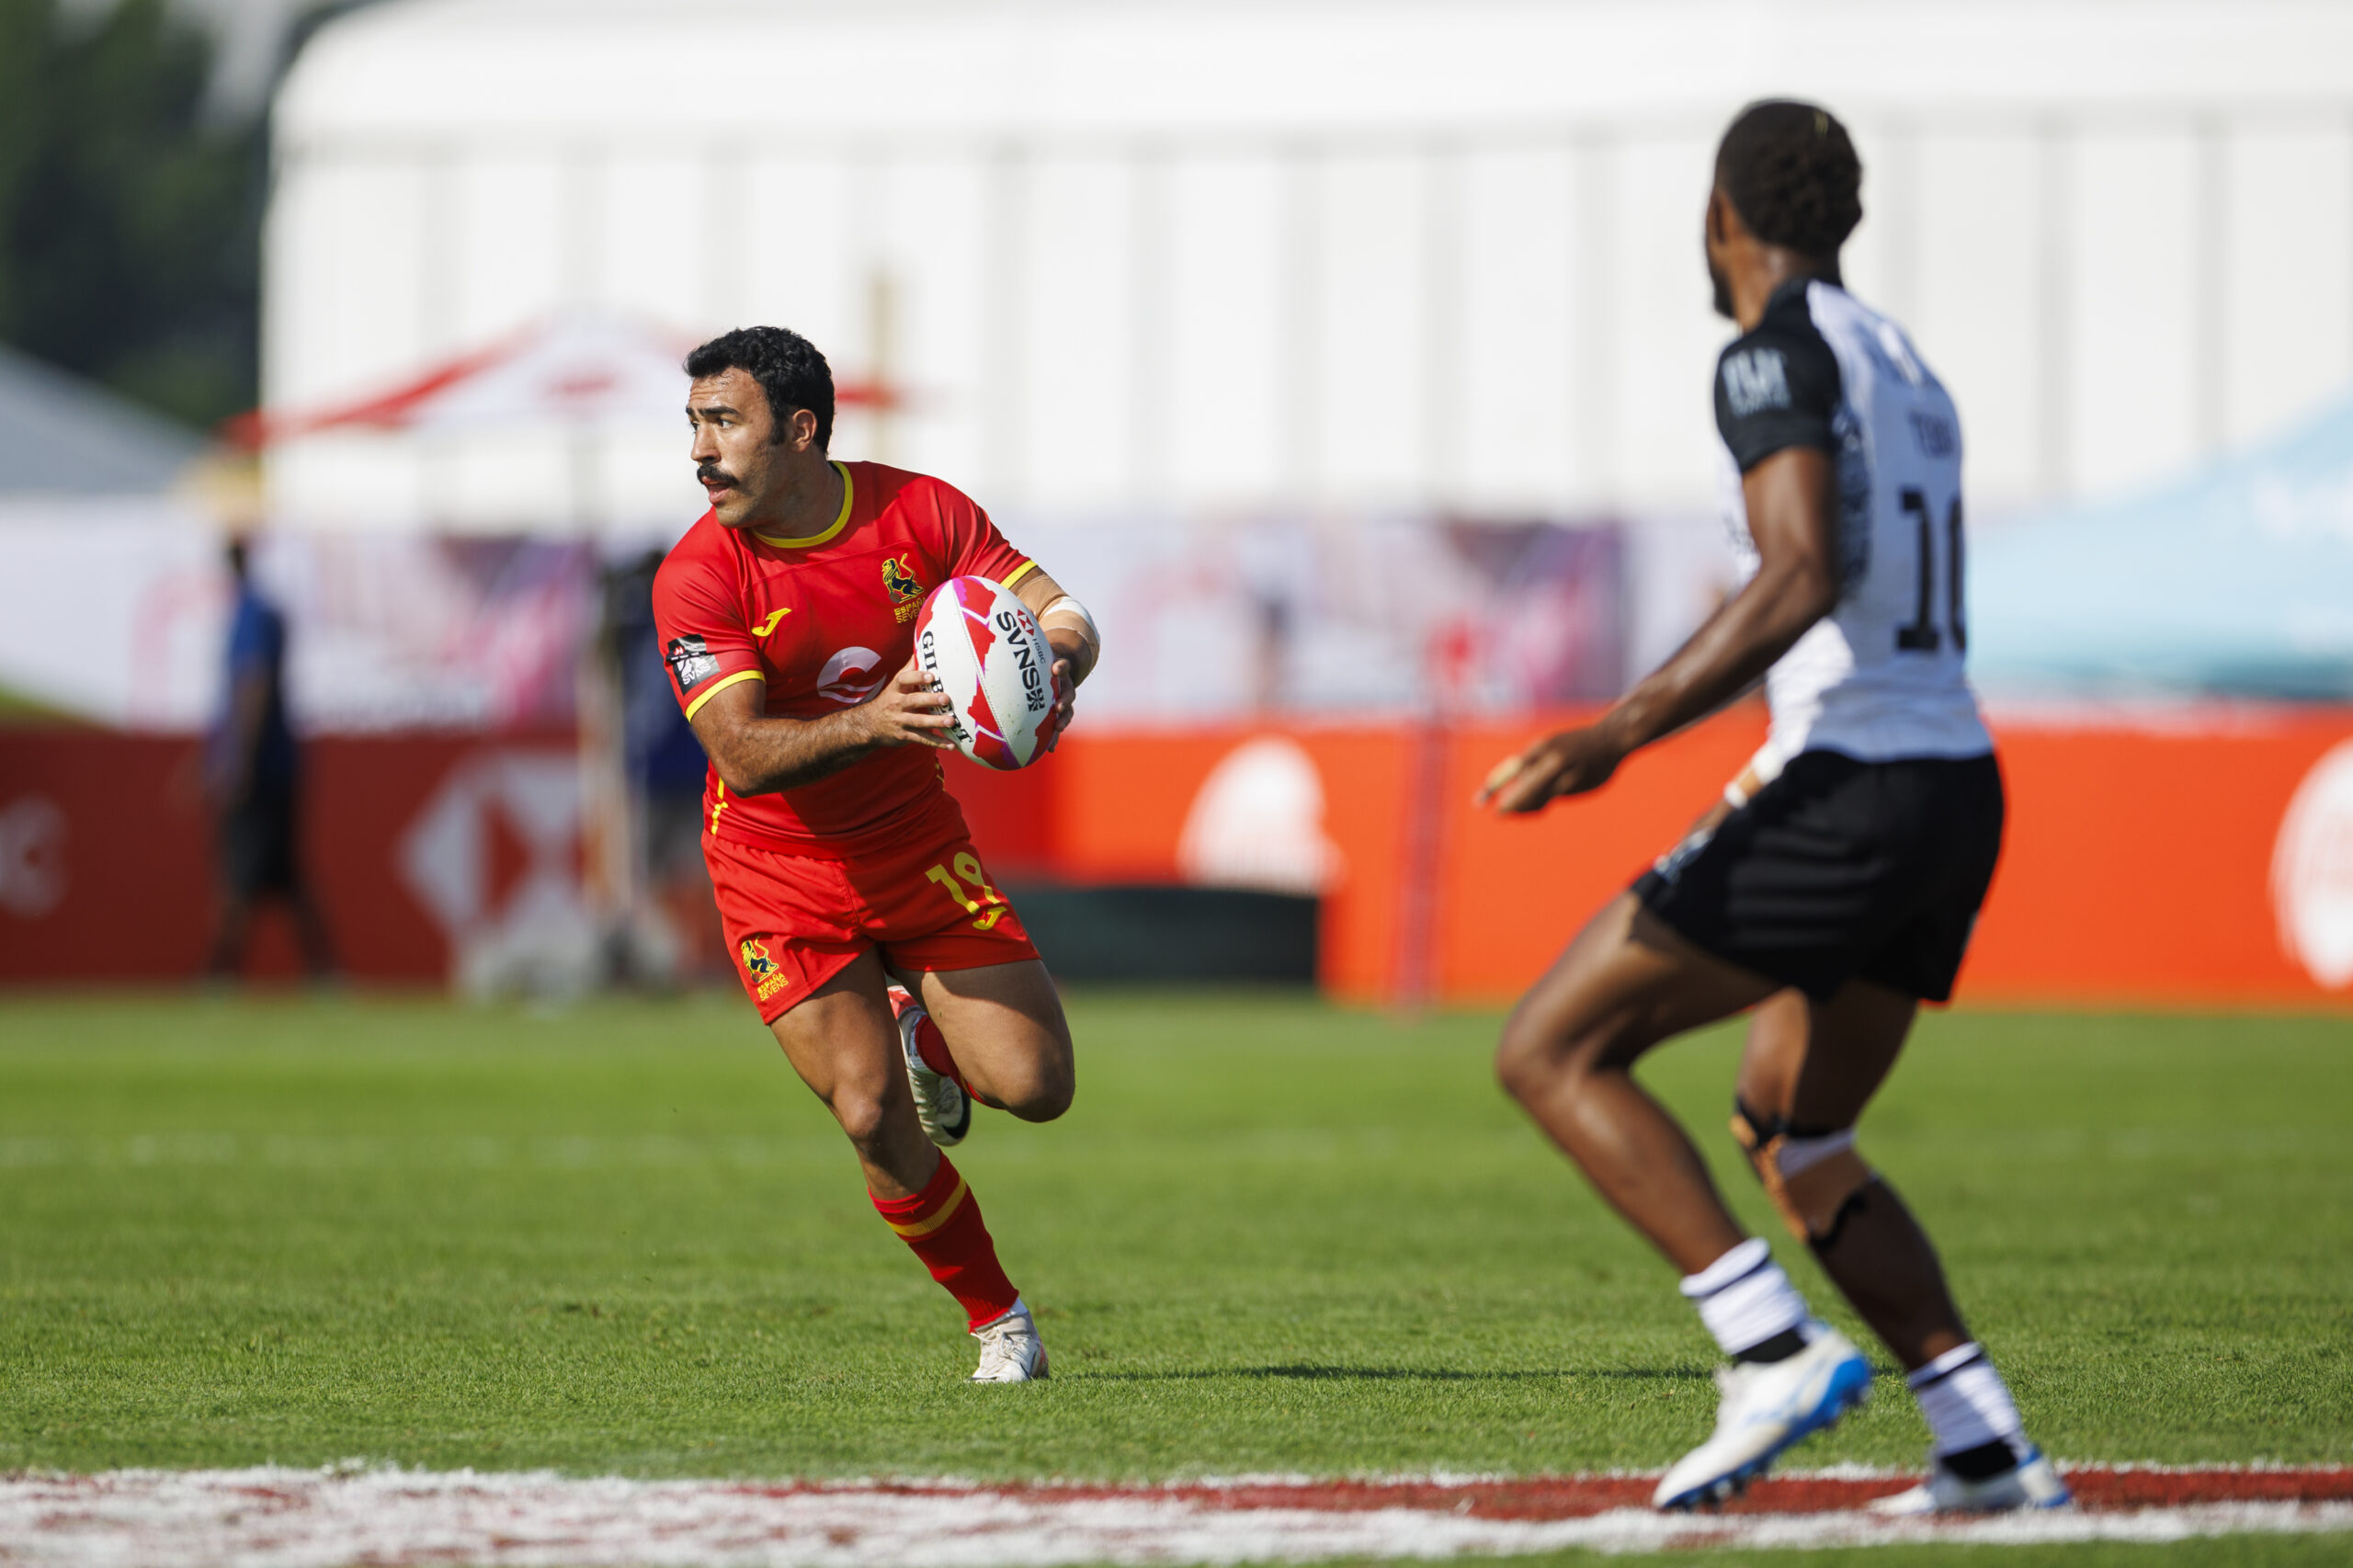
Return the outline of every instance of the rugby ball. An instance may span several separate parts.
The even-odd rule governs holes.
[[[932,592],[917,617],[914,639],[919,665],[949,701],[956,726],[951,733],[960,750],[977,764],[999,770],[1019,769],[1044,756],[1057,725],[1051,649],[1028,608],[1006,586],[983,577],[961,576],[949,579]]]

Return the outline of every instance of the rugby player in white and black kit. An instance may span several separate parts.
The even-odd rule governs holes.
[[[1935,1440],[1927,1480],[1879,1506],[1904,1513],[2059,1506],[2069,1499],[2056,1471],[2026,1438],[2009,1392],[1952,1304],[1933,1247],[1904,1204],[1856,1152],[1854,1125],[1897,1058],[1920,1002],[1947,1000],[2001,847],[2003,780],[1965,673],[1960,428],[1952,403],[1901,328],[1843,289],[1838,251],[1860,217],[1860,166],[1844,126],[1814,105],[1767,101],[1742,111],[1722,138],[1704,222],[1716,305],[1743,333],[1722,355],[1715,385],[1728,523],[1747,579],[1677,653],[1592,725],[1550,736],[1496,767],[1482,795],[1501,812],[1528,812],[1604,784],[1625,756],[1713,710],[1764,676],[1771,712],[1769,741],[1684,841],[1591,920],[1511,1015],[1497,1056],[1502,1082],[1601,1191],[1681,1272],[1681,1290],[1730,1358],[1715,1434],[1667,1471],[1654,1496],[1660,1507],[1688,1507],[1732,1496],[1792,1443],[1833,1423],[1867,1395],[1870,1370],[1854,1346],[1813,1317],[1763,1240],[1744,1233],[1682,1128],[1631,1076],[1634,1062],[1662,1040],[1753,1006],[1733,1127],[1788,1226],[1906,1369]]]

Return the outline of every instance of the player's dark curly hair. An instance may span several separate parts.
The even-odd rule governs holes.
[[[685,372],[697,380],[733,369],[742,369],[760,384],[770,404],[778,441],[784,438],[786,416],[794,409],[807,409],[816,416],[816,445],[821,452],[828,450],[835,413],[835,388],[827,360],[809,340],[790,329],[765,325],[733,329],[694,348],[684,360]]]
[[[1813,104],[1785,100],[1754,102],[1740,112],[1723,136],[1716,159],[1716,179],[1751,232],[1760,240],[1812,256],[1829,256],[1839,248],[1861,219],[1861,165],[1847,131],[1834,115]]]

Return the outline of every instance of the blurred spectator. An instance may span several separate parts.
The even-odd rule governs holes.
[[[651,551],[606,574],[603,635],[618,692],[622,768],[631,802],[637,897],[651,901],[672,937],[675,952],[667,966],[674,980],[724,976],[724,945],[701,848],[701,804],[707,758],[677,706],[660,658],[652,609],[652,581],[665,552]]]
[[[284,899],[291,915],[306,970],[314,980],[333,973],[332,953],[324,925],[301,869],[297,830],[300,771],[298,748],[288,720],[283,677],[287,643],[286,618],[257,591],[251,580],[244,543],[233,540],[225,557],[237,586],[228,641],[226,681],[222,712],[209,738],[206,759],[208,792],[217,812],[221,916],[207,969],[215,979],[228,977],[240,967],[255,906],[265,894]]]

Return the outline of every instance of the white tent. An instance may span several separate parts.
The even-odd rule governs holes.
[[[1656,515],[1705,508],[1709,426],[1704,378],[1722,327],[1708,314],[1695,234],[1713,136],[1743,99],[1777,91],[1821,96],[1854,123],[1870,169],[1852,278],[1904,317],[1961,398],[1981,511],[2130,483],[2275,423],[2353,372],[2353,9],[2279,0],[401,0],[330,23],[299,61],[278,100],[267,309],[267,392],[296,406],[382,382],[568,306],[601,305],[700,331],[766,318],[801,327],[848,373],[902,380],[922,401],[891,420],[846,419],[841,448],[947,473],[1003,511],[1113,517],[1283,506],[1441,509],[1476,516]],[[272,459],[271,495],[290,522],[561,526],[566,517],[566,440],[506,434],[494,441],[320,437]],[[680,525],[697,506],[669,426],[608,430],[599,444],[608,514]]]
[[[0,500],[46,496],[59,501],[164,494],[186,481],[207,448],[201,435],[70,373],[0,344]]]

